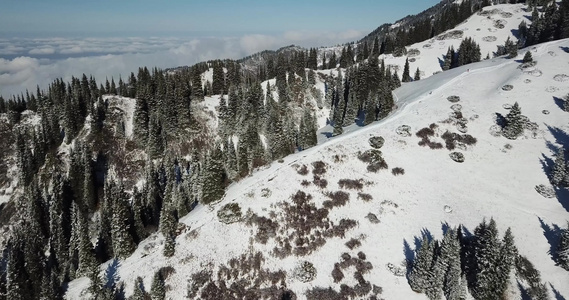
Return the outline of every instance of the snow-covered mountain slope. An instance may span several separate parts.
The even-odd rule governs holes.
[[[526,5],[522,4],[502,4],[485,7],[481,10],[456,27],[441,34],[429,40],[414,44],[407,47],[408,54],[406,56],[396,57],[392,55],[382,55],[385,60],[386,65],[390,65],[397,69],[400,76],[407,57],[410,61],[410,68],[412,75],[418,67],[421,72],[421,78],[425,78],[434,74],[442,70],[442,63],[449,47],[453,46],[455,50],[458,50],[460,44],[463,39],[469,37],[480,45],[481,54],[483,59],[488,55],[492,58],[497,49],[497,45],[503,45],[509,36],[514,42],[518,39],[512,34],[518,30],[518,25],[523,21],[530,25],[531,11],[525,12]]]
[[[287,272],[282,287],[295,293],[299,299],[305,299],[307,291],[317,287],[340,289],[340,284],[356,285],[353,266],[344,270],[345,279],[335,284],[332,275],[335,263],[341,262],[343,252],[355,257],[360,250],[373,267],[364,278],[383,289],[379,297],[386,299],[426,299],[425,294],[417,294],[409,288],[406,278],[394,275],[393,268],[402,268],[406,257],[405,242],[414,250],[414,240],[427,230],[438,239],[442,236],[441,227],[463,225],[470,231],[485,218],[494,217],[501,234],[510,226],[520,253],[527,256],[536,266],[550,291],[553,286],[564,298],[569,297],[569,273],[556,265],[548,252],[556,246],[551,245],[549,227],[564,226],[569,218],[569,199],[567,190],[558,191],[556,198],[545,198],[535,191],[535,185],[549,185],[547,174],[552,164],[554,154],[560,145],[568,142],[568,114],[560,108],[560,99],[569,93],[567,68],[569,43],[568,39],[535,46],[530,50],[538,65],[522,70],[519,61],[497,58],[458,68],[413,83],[405,84],[395,92],[397,108],[388,118],[366,127],[357,127],[316,147],[291,155],[260,170],[229,187],[224,198],[212,206],[199,205],[180,221],[187,226],[176,239],[176,255],[168,259],[162,255],[163,238],[157,233],[142,243],[131,257],[120,262],[116,274],[119,280],[124,282],[127,297],[132,293],[134,278],[142,276],[146,290],[150,289],[154,271],[169,265],[176,270],[167,280],[169,299],[182,299],[188,294],[188,280],[199,271],[210,271],[217,277],[220,266],[243,254],[264,253],[260,268],[274,272],[280,270]],[[321,208],[329,192],[344,191],[350,195],[345,206],[330,208],[328,216],[320,221],[332,226],[342,224],[340,220],[355,220],[357,225],[341,234],[326,238],[307,255],[276,255],[277,239],[302,234],[289,221],[295,218],[289,207],[294,205],[293,197],[299,190],[310,195],[316,208]],[[449,157],[451,151],[420,146],[417,131],[434,123],[435,134],[430,141],[445,144],[441,136],[446,131],[459,133],[452,110],[460,111],[467,122],[466,131],[478,140],[476,144],[455,150],[464,154],[465,162],[457,163]],[[497,114],[506,115],[513,102],[518,102],[524,115],[538,126],[524,131],[524,135],[514,141],[495,135]],[[370,149],[368,138],[381,135],[386,141],[381,150],[389,169],[404,168],[404,175],[393,176],[391,170],[367,171],[366,164],[358,159],[359,153]],[[219,221],[218,212],[228,203],[237,203],[244,216],[240,222],[228,224]],[[269,234],[265,245],[258,234],[258,223],[247,225],[247,220],[254,220],[256,216],[263,216],[276,222],[278,229]],[[66,295],[68,299],[88,298],[88,294],[82,291],[90,284],[88,279],[80,278],[71,282]],[[303,261],[310,261],[317,271],[313,281],[304,282],[294,275],[296,267]],[[354,190],[340,184],[341,179],[361,180],[361,188]],[[520,299],[520,293],[515,282],[510,289],[511,299]],[[362,244],[351,249],[345,244],[353,238]],[[461,100],[453,104],[447,100],[449,96],[458,96]],[[406,135],[401,125],[409,126],[411,135]],[[324,169],[318,166],[315,162],[324,162]],[[466,22],[469,31],[477,31]],[[307,166],[308,175],[304,173],[302,166]],[[318,173],[320,178],[315,178],[311,171]]]

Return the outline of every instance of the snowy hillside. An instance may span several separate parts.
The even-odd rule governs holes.
[[[414,293],[397,269],[405,269],[405,260],[423,232],[428,231],[436,238],[442,238],[442,228],[463,224],[470,232],[485,218],[494,217],[501,235],[511,226],[519,252],[535,264],[550,291],[554,289],[564,297],[569,297],[569,273],[556,265],[548,252],[553,248],[549,228],[564,227],[569,217],[568,191],[560,190],[554,198],[545,198],[534,189],[537,184],[549,185],[547,174],[552,166],[553,156],[562,143],[567,143],[567,113],[560,108],[560,99],[569,93],[567,68],[569,39],[540,45],[531,48],[536,66],[520,70],[520,62],[512,59],[496,58],[458,68],[432,76],[440,67],[436,58],[442,56],[450,45],[458,46],[460,39],[435,39],[411,46],[421,51],[410,69],[420,68],[429,78],[404,85],[395,92],[397,108],[388,118],[366,127],[353,127],[351,131],[312,148],[287,157],[230,186],[224,198],[212,206],[199,205],[180,221],[185,224],[176,239],[176,255],[167,259],[162,255],[163,237],[156,233],[140,244],[133,256],[109,267],[116,270],[116,280],[124,282],[127,296],[132,295],[134,278],[142,276],[146,290],[150,289],[154,272],[162,267],[170,266],[175,269],[166,281],[168,299],[182,299],[188,295],[188,287],[200,288],[194,275],[204,271],[211,271],[214,277],[247,261],[241,255],[251,256],[259,268],[301,299],[307,298],[307,292],[317,287],[340,290],[340,285],[355,286],[359,281],[354,276],[359,266],[349,266],[343,270],[345,278],[336,284],[333,279],[335,264],[344,261],[347,253],[368,268],[365,279],[378,288],[369,293],[385,299],[426,299],[426,295]],[[497,48],[526,15],[520,5],[486,7],[497,12],[487,15],[475,15],[457,28],[480,43],[483,55]],[[455,149],[464,155],[464,163],[457,163],[449,157],[451,151],[420,146],[416,132],[431,125],[435,132],[430,141],[444,143],[442,136],[447,130],[454,133],[466,132],[477,139],[475,144]],[[529,125],[521,138],[510,140],[498,135],[497,114],[505,116],[513,103],[518,101],[523,115],[538,126]],[[371,173],[357,156],[370,148],[368,138],[381,135],[386,141],[381,151],[389,169]],[[297,191],[312,195],[307,209],[329,207],[328,217],[313,220],[316,211],[309,210],[303,221],[314,221],[316,225],[305,233],[295,226],[295,203],[304,203]],[[88,278],[79,278],[69,284],[66,299],[87,299]],[[242,217],[236,222],[220,222],[219,210],[231,203],[237,204]],[[282,242],[289,237],[295,252],[304,242],[292,243],[297,237],[314,247],[300,255],[288,254]],[[330,206],[331,193],[343,190],[350,197],[343,207]],[[297,267],[305,260],[315,266],[308,279]],[[270,285],[256,270],[238,274],[260,280],[261,286]],[[322,239],[317,232],[320,226],[334,228],[336,233]],[[520,299],[520,292],[514,280],[508,292],[512,299]],[[402,64],[405,58],[386,57],[386,64]],[[394,176],[391,171],[396,167],[404,169],[404,175]],[[497,20],[508,21],[503,29],[496,29]],[[481,41],[485,36],[496,36],[494,43]],[[450,95],[461,99],[454,104],[447,100]],[[457,111],[465,118],[457,123]],[[355,180],[346,186],[343,179]],[[262,252],[262,259],[254,255]]]

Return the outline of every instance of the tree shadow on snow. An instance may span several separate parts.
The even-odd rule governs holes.
[[[499,126],[503,128],[506,124],[506,118],[500,113],[495,113],[495,123]]]
[[[520,291],[520,295],[522,300],[532,300],[532,298],[529,294],[527,289],[525,288],[524,287],[519,280],[516,280],[517,282],[518,287]]]
[[[553,127],[546,124],[546,126],[555,139],[556,143],[565,146],[569,145],[569,134],[557,127]]]
[[[557,258],[556,250],[559,243],[559,241],[562,230],[558,225],[554,224],[550,225],[545,223],[544,220],[539,217],[538,218],[540,223],[543,230],[543,233],[548,242],[550,246],[548,253],[554,262],[557,262]]]
[[[540,164],[541,162],[543,172],[545,173],[548,179],[552,178],[551,177],[551,171],[553,170],[554,164],[555,164],[553,159],[549,157],[542,153],[542,158],[540,158]]]
[[[439,58],[438,59],[439,64],[442,70],[444,66],[444,57],[443,55],[443,59]]]
[[[569,47],[560,46],[559,48],[563,50],[564,52],[569,53]]]
[[[551,289],[554,295],[556,300],[565,300],[567,299],[563,296],[561,294],[558,290],[556,290],[554,286],[550,283],[549,284]]]
[[[323,135],[328,139],[332,137],[333,136],[333,132],[320,132],[321,135]]]
[[[105,272],[105,279],[106,277],[105,287],[110,288],[114,288],[116,285],[120,280],[120,278],[118,274],[118,269],[120,265],[119,260],[115,258],[111,262],[107,267],[107,268]]]
[[[515,28],[517,29],[511,29],[511,31],[512,35],[518,39],[520,39],[519,30],[520,29]]]
[[[569,212],[569,190],[565,189],[567,188],[562,188],[556,187],[554,189],[555,191],[557,200],[558,200],[564,209],[568,212]]]
[[[557,106],[562,110],[564,110],[564,106],[565,100],[561,98],[553,96],[554,101]]]
[[[409,275],[412,269],[412,266],[414,262],[415,257],[415,253],[411,248],[409,244],[405,238],[404,241],[404,249],[403,249],[406,261],[406,277],[408,278]]]

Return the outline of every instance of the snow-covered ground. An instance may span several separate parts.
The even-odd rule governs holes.
[[[171,288],[167,295],[171,299],[185,298],[189,276],[204,269],[212,270],[234,257],[252,250],[265,253],[264,268],[287,271],[286,287],[304,300],[306,291],[318,286],[339,289],[339,285],[332,282],[331,271],[342,253],[364,252],[374,268],[364,278],[383,288],[382,299],[426,299],[425,295],[412,292],[405,278],[393,275],[386,266],[390,263],[399,267],[405,259],[404,246],[406,240],[414,249],[414,237],[420,237],[422,229],[427,229],[437,238],[442,238],[442,225],[456,226],[462,224],[470,231],[485,218],[494,217],[501,234],[510,226],[520,253],[528,257],[541,273],[543,282],[551,284],[564,297],[569,297],[569,273],[556,265],[547,252],[551,249],[542,224],[564,226],[569,218],[567,192],[555,198],[544,198],[534,190],[537,184],[549,184],[543,165],[550,166],[556,148],[565,142],[569,128],[567,112],[562,111],[557,100],[569,93],[569,86],[566,81],[567,70],[569,39],[536,46],[531,50],[537,66],[523,72],[516,60],[497,58],[451,70],[414,83],[405,84],[394,92],[398,108],[387,118],[369,126],[348,128],[345,134],[329,139],[319,146],[291,155],[260,170],[229,187],[223,200],[212,206],[199,205],[180,221],[189,227],[176,239],[176,255],[170,259],[162,256],[162,237],[154,235],[142,243],[131,257],[121,262],[117,274],[126,285],[126,294],[131,295],[134,278],[143,276],[146,289],[150,288],[154,271],[164,266],[173,266],[176,271],[166,282]],[[256,229],[241,222],[227,225],[218,220],[216,213],[226,203],[237,202],[245,213],[249,208],[256,214],[269,217],[270,212],[283,213],[275,204],[288,200],[298,189],[310,194],[318,207],[327,197],[322,193],[341,190],[338,183],[339,179],[361,179],[367,182],[362,191],[371,195],[374,200],[367,202],[358,199],[357,191],[349,190],[350,200],[344,207],[331,209],[329,218],[336,223],[343,218],[355,219],[359,224],[342,238],[329,238],[326,244],[308,256],[280,259],[270,254],[275,243],[264,245],[251,241]],[[453,95],[459,96],[462,114],[468,121],[468,133],[477,138],[477,144],[460,151],[465,155],[465,163],[457,163],[450,159],[447,149],[434,150],[419,146],[415,132],[435,122],[437,135],[431,140],[444,143],[439,136],[447,130],[457,132],[456,127],[447,122],[453,104],[446,99]],[[507,115],[506,104],[519,103],[523,114],[540,127],[534,132],[526,130],[523,137],[513,140],[491,135],[490,128],[495,125],[496,113]],[[357,157],[358,152],[370,149],[367,139],[372,136],[384,136],[385,144],[381,150],[389,168],[400,167],[405,170],[405,175],[395,176],[388,169],[371,174]],[[329,184],[324,190],[313,185],[301,186],[302,179],[312,180],[312,173],[305,176],[296,173],[297,166],[309,165],[316,161],[324,161],[328,166],[324,177]],[[291,276],[293,268],[303,259],[312,262],[318,271],[314,281],[303,283]],[[70,283],[66,298],[81,299],[80,292],[90,283],[84,277]],[[410,125],[412,136],[405,137],[397,134],[396,129],[402,125]],[[344,244],[352,238],[358,238],[363,245],[351,251]],[[370,213],[375,214],[381,223],[373,224],[365,217]],[[515,285],[511,290],[511,299],[519,299],[519,292]],[[462,24],[472,32],[482,25],[483,18],[478,25]],[[350,285],[355,282],[351,273],[342,282]],[[508,91],[501,89],[506,84],[514,88]],[[513,4],[500,9],[521,7]],[[511,23],[519,23],[513,14]],[[426,66],[425,72],[435,71]]]

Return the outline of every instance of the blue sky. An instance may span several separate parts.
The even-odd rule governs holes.
[[[279,33],[293,30],[312,31],[338,31],[349,30],[370,31],[385,22],[392,22],[408,14],[417,13],[435,4],[437,0],[402,0],[396,1],[374,0],[314,0],[310,1],[290,0],[286,1],[256,0],[201,0],[197,1],[185,0],[160,1],[156,0],[101,0],[97,1],[57,0],[0,0],[3,15],[0,19],[0,36],[6,37],[93,36],[146,36],[150,35],[169,36],[231,36],[254,33]]]

